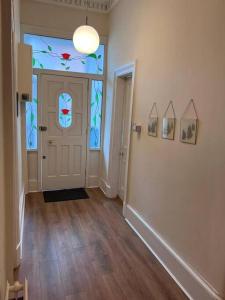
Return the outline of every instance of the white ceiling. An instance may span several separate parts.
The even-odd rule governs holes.
[[[34,0],[36,1],[44,3],[57,5],[66,6],[71,8],[82,9],[87,9],[88,6],[88,10],[96,11],[104,13],[108,13],[119,0]]]

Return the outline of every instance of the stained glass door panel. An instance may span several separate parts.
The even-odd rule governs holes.
[[[73,100],[71,95],[67,93],[60,93],[58,101],[58,121],[61,127],[63,128],[67,128],[71,126],[72,124],[73,118],[73,114],[74,116],[72,109]]]
[[[37,81],[38,80],[36,75],[32,75],[32,102],[27,102],[26,105],[26,146],[27,150],[37,150],[37,142],[38,144],[37,137],[37,116],[38,106]]]

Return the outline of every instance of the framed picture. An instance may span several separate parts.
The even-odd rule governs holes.
[[[184,143],[193,144],[195,145],[197,140],[197,134],[198,124],[198,120],[196,119],[187,119],[183,118],[182,120],[181,118],[180,129],[180,141]]]
[[[148,127],[148,135],[153,137],[157,137],[158,127],[158,112],[156,102],[154,102],[151,109],[149,116]]]
[[[157,137],[158,125],[158,117],[151,117],[149,118],[148,129],[148,135],[150,136]]]
[[[175,125],[176,119],[175,112],[174,108],[173,103],[174,102],[170,101],[167,107],[163,117],[162,130],[162,138],[165,139],[174,140],[175,134]]]
[[[175,132],[175,118],[171,118],[165,117],[163,118],[162,133],[162,138],[172,140],[174,140]]]

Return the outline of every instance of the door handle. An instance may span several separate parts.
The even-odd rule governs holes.
[[[44,155],[43,154],[42,159],[46,159],[46,156]]]
[[[39,126],[39,130],[42,131],[47,131],[47,126]]]

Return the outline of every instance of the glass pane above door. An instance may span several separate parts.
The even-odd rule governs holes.
[[[95,53],[89,55],[85,55],[80,53],[75,50],[72,40],[37,35],[31,34],[24,34],[24,43],[31,45],[33,49],[33,68],[72,72],[93,74],[102,75],[104,71],[104,45],[101,44],[98,49]]]

